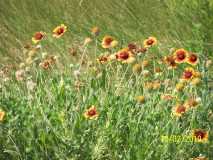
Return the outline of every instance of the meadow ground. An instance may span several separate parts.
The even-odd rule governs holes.
[[[207,0],[96,0],[0,0],[0,130],[0,160],[122,160],[213,160],[213,135],[212,72],[213,34],[213,0]]]

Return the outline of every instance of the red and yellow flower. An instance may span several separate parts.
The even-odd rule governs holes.
[[[177,62],[176,64],[175,60],[173,56],[165,56],[164,59],[165,64],[169,65],[168,66],[168,69],[175,69],[177,66]]]
[[[194,65],[198,64],[198,62],[199,60],[197,55],[193,53],[189,53],[189,54],[186,61],[188,64]]]
[[[56,27],[53,31],[53,37],[58,38],[60,38],[62,35],[63,37],[63,35],[67,30],[67,26],[63,25],[65,24],[60,24],[62,25]]]
[[[116,46],[117,46],[118,42],[119,41],[117,41],[111,36],[105,36],[102,41],[102,47],[105,48],[112,48]]]
[[[202,129],[195,129],[192,131],[192,135],[196,142],[207,142],[208,140],[208,131],[206,131]]]
[[[135,60],[134,54],[132,52],[125,48],[126,49],[123,49],[119,51],[115,54],[117,60],[122,62],[123,63],[133,63]]]
[[[145,40],[144,41],[143,43],[145,48],[148,48],[154,45],[156,45],[157,41],[158,40],[154,37],[149,37]]]
[[[177,117],[181,117],[186,111],[186,107],[182,104],[177,104],[173,109],[172,111],[173,115]]]
[[[109,55],[103,55],[98,58],[97,57],[97,61],[102,64],[103,64],[109,61],[110,60]]]
[[[174,58],[176,63],[184,63],[186,61],[188,54],[188,52],[184,49],[179,49],[175,51],[174,54]]]
[[[36,44],[42,40],[46,35],[46,33],[41,31],[40,32],[36,32],[32,38],[32,42],[35,44]]]
[[[85,111],[84,116],[86,119],[97,119],[99,115],[99,114],[95,106],[93,104],[90,108]]]
[[[192,80],[195,76],[196,74],[194,73],[196,73],[194,69],[190,67],[186,67],[188,68],[185,68],[184,73],[183,71],[182,79],[187,81]]]

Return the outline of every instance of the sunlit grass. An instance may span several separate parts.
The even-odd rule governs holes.
[[[0,17],[2,21],[0,25],[1,32],[0,36],[1,40],[0,49],[1,53],[0,92],[0,159],[4,160],[19,159],[43,159],[88,160],[92,159],[103,160],[146,160],[187,159],[199,157],[213,159],[212,128],[213,113],[211,96],[212,54],[212,7],[211,2],[195,0],[191,1],[144,1],[138,0],[130,1],[126,0],[122,1],[76,1],[55,0],[49,1],[38,0],[33,2],[12,0],[7,2],[1,1]],[[190,142],[173,140],[162,142],[162,136],[194,136],[195,140]]]

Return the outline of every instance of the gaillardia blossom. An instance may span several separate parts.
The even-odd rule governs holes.
[[[145,40],[144,41],[143,43],[145,48],[151,47],[152,46],[156,44],[157,43],[157,39],[154,37],[149,37]]]
[[[118,42],[119,41],[117,41],[111,36],[105,36],[102,41],[102,47],[105,48],[112,48],[116,46],[117,46]]]
[[[84,116],[86,119],[97,119],[99,115],[99,113],[97,111],[96,107],[92,105],[90,108],[85,111]]]
[[[198,62],[198,56],[197,55],[193,53],[189,53],[188,57],[187,58],[186,62],[192,65],[196,65]]]
[[[67,26],[64,25],[64,24],[60,24],[62,25],[56,27],[53,31],[53,37],[58,38],[60,38],[67,30]]]
[[[183,73],[182,78],[182,79],[187,81],[192,79],[193,77],[194,79],[195,74],[195,70],[193,68],[189,67],[188,67],[186,68],[185,69]]]
[[[166,56],[165,58],[164,56],[164,61],[167,66],[168,64],[168,69],[173,69],[177,67],[177,62],[176,64],[175,60],[173,56]]]
[[[204,130],[200,129],[194,129],[192,132],[192,136],[194,137],[196,142],[207,142],[208,140],[208,132]]]
[[[40,32],[36,32],[32,38],[32,42],[35,44],[37,44],[39,42],[45,37],[46,33],[41,31]]]
[[[186,111],[186,107],[185,106],[181,104],[177,104],[173,109],[172,112],[174,113],[172,114],[178,117],[181,117]]]
[[[103,64],[109,61],[110,60],[109,55],[103,55],[98,58],[97,57],[97,61],[102,64]]]
[[[176,63],[184,63],[186,61],[188,54],[189,53],[185,50],[183,49],[179,49],[175,51],[174,54],[174,58]]]
[[[125,48],[126,49],[123,49],[119,51],[115,54],[117,60],[122,62],[123,63],[131,63],[135,61],[135,58],[131,51],[129,51],[129,50]]]

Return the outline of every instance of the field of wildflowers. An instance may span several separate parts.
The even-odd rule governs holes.
[[[36,0],[32,1],[24,0],[0,0],[0,42],[0,160],[213,160],[213,103],[212,86],[213,28],[213,0],[208,0],[113,0],[100,1],[96,0]]]

